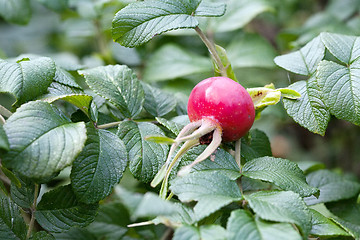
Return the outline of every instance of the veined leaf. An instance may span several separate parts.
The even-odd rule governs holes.
[[[10,198],[0,196],[0,207],[1,205],[0,212],[0,239],[8,239],[21,240],[26,238],[26,234],[27,228],[18,206],[9,199]]]
[[[338,64],[334,62],[324,60],[320,64],[316,75],[318,84],[322,91],[324,101],[331,114],[335,115],[337,118],[346,120],[360,126],[360,60],[358,57],[349,67]],[[360,46],[359,51],[360,53]]]
[[[317,193],[319,189],[309,186],[306,182],[306,178],[301,169],[297,165],[297,164],[285,159],[269,157],[261,157],[248,162],[243,166],[242,173],[245,176],[253,179],[257,179],[270,182],[285,190],[290,190],[300,194],[302,196],[309,196]]]
[[[11,182],[11,197],[14,202],[19,206],[23,208],[30,208],[32,205],[34,201],[35,185],[31,180],[25,177],[21,176],[17,176],[19,182],[20,181],[21,186],[17,186],[14,182]]]
[[[248,137],[243,137],[242,139],[241,152],[241,156],[246,162],[256,158],[267,156],[272,156],[270,141],[266,134],[262,131],[257,129],[251,129]]]
[[[170,120],[168,120],[164,118],[156,117],[156,120],[177,136],[184,126],[189,123],[189,120],[187,115],[180,115],[182,116],[178,116]],[[176,120],[180,120],[180,122],[178,121]]]
[[[99,239],[87,229],[86,228],[74,227],[69,230],[64,232],[54,233],[53,234],[56,240],[95,240]],[[41,238],[38,240],[42,240]]]
[[[360,190],[360,184],[354,181],[351,181],[336,173],[332,172],[328,170],[318,170],[320,171],[313,172],[307,175],[307,181],[310,185],[319,189],[320,190],[320,194],[318,198],[312,196],[305,198],[305,202],[310,205],[327,202],[331,202],[351,198],[359,194]]]
[[[250,195],[245,195],[245,200],[247,200],[250,206],[255,213],[261,218],[265,220],[280,222],[291,223],[296,224],[299,228],[304,238],[307,237],[311,229],[311,216],[309,210],[304,202],[299,195],[293,192],[289,191],[260,191],[262,192],[257,192]]]
[[[5,132],[2,124],[0,124],[0,150],[3,150],[8,151],[9,149],[9,144],[7,136]]]
[[[142,87],[135,74],[131,69],[124,65],[110,65],[106,66],[102,66],[90,69],[79,71],[79,74],[84,75],[86,82],[94,92],[107,99],[119,109],[124,118],[130,118],[134,117],[140,113],[144,100],[144,92]]]
[[[324,135],[329,121],[330,121],[330,113],[328,109],[325,105],[324,101],[322,97],[322,92],[319,88],[316,79],[313,75],[308,81],[300,81],[293,84],[288,87],[295,90],[301,94],[301,98],[296,100],[288,99],[284,98],[283,100],[284,106],[287,112],[298,124],[312,132],[317,134]]]
[[[71,228],[77,226],[84,227],[90,224],[94,219],[98,208],[98,204],[85,204],[80,202],[76,199],[75,195],[72,190],[70,185],[65,185],[67,186],[62,186],[44,194],[41,200],[37,206],[37,211],[35,212],[35,216],[38,222],[45,230],[53,232],[60,232]]]
[[[355,36],[351,36],[339,34],[329,33],[324,32],[320,34],[321,39],[325,46],[330,52],[330,53],[342,62],[348,65],[350,64],[358,58],[360,57],[360,38]]]
[[[0,59],[0,92],[8,92],[14,95],[17,100],[16,104],[19,105],[35,98],[45,93],[47,89],[50,85],[55,75],[56,69],[55,64],[50,58],[44,57],[39,57],[31,60],[27,59],[23,59],[15,63],[6,61]]]
[[[347,221],[351,222],[360,226],[360,217],[359,219],[360,213],[360,202],[358,202],[356,198],[353,198],[349,199],[333,202],[326,203],[326,206],[329,211],[338,217]]]
[[[74,161],[71,174],[72,186],[75,193],[79,201],[86,203],[95,203],[104,198],[110,194],[114,185],[119,182],[127,165],[128,160],[126,148],[123,142],[119,138],[118,136],[106,130],[99,129],[99,131],[91,126],[87,128],[87,134],[88,138],[86,142],[83,150],[78,157]]]
[[[33,234],[32,235],[30,239],[31,240],[55,240],[55,237],[51,234],[46,232],[47,231],[40,231],[38,232],[37,232]],[[60,240],[60,238],[56,238],[58,240]]]
[[[242,209],[240,209],[232,212],[229,218],[227,225],[228,240],[235,240],[239,239],[246,240],[277,240],[282,239],[301,240],[301,236],[297,232],[290,224],[286,223],[269,223],[253,217],[249,212]]]
[[[173,95],[170,94],[163,91],[158,88],[150,86],[149,84],[143,83],[142,84],[144,90],[145,96],[144,108],[152,115],[156,117],[159,117],[165,115],[171,111],[176,107],[177,102]]]
[[[296,73],[302,75],[311,76],[316,70],[319,63],[324,57],[325,52],[325,48],[320,38],[321,37],[316,37],[299,50],[294,52],[279,56],[274,59],[275,63],[279,66],[291,72]]]
[[[203,225],[197,228],[192,226],[185,225],[178,228],[175,231],[173,240],[200,240],[204,239],[209,240],[225,240],[226,238],[226,233],[225,229],[218,225]]]
[[[322,236],[326,237],[335,236],[351,236],[347,232],[334,222],[331,220],[327,218],[320,213],[315,210],[311,209],[310,210],[312,217],[312,228],[310,233],[316,236]]]
[[[147,64],[144,73],[144,80],[151,82],[155,82],[173,79],[190,75],[198,73],[211,72],[212,70],[211,60],[210,59],[185,50],[176,45],[172,44],[167,44],[162,47],[154,53],[147,62]]]
[[[0,16],[1,16],[7,21],[12,23],[21,24],[23,25],[28,23],[31,17],[32,12],[31,11],[30,1],[28,0],[0,0]]]
[[[3,158],[3,163],[5,167],[10,168],[28,177],[40,180],[51,176],[71,164],[83,147],[86,139],[86,131],[84,122],[73,123],[56,108],[48,103],[40,101],[30,102],[21,106],[7,121],[4,128],[9,140],[10,146],[10,151],[5,154]]]
[[[114,40],[124,46],[129,47],[135,47],[147,42],[156,35],[175,29],[186,28],[195,28],[199,24],[194,15],[205,16],[221,16],[225,11],[225,5],[217,3],[206,3],[200,4],[201,0],[150,0],[142,2],[137,2],[130,4],[118,12],[115,16],[112,23],[112,32]]]
[[[125,121],[119,124],[117,135],[122,139],[126,146],[129,156],[129,164],[130,170],[134,176],[144,182],[148,182],[151,181],[164,163],[169,149],[167,145],[159,144],[145,140],[145,137],[151,135],[164,135],[161,129],[155,125],[150,123],[137,123],[130,121]]]
[[[182,177],[175,178],[171,183],[170,190],[177,195],[182,202],[197,201],[197,203],[194,208],[195,215],[197,220],[200,220],[223,207],[235,201],[239,201],[242,199],[242,195],[235,180],[234,182],[224,175],[213,172],[204,172],[195,172]]]

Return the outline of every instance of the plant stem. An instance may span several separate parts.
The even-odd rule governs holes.
[[[0,114],[0,124],[4,125],[6,121],[5,121],[4,117]]]
[[[240,171],[240,173],[242,172],[241,157],[241,138],[235,142],[235,158],[236,162],[239,167]]]
[[[26,239],[29,239],[31,235],[34,226],[35,220],[35,215],[37,203],[38,196],[39,194],[40,186],[39,184],[35,184],[34,199],[33,203],[31,207],[31,217],[28,230],[27,233]]]
[[[226,69],[222,63],[220,58],[216,50],[215,46],[207,37],[198,26],[194,28],[196,29],[195,30],[203,42],[207,47],[210,52],[215,63],[218,67],[222,76],[227,77],[227,73]]]
[[[99,125],[95,128],[101,129],[105,129],[109,128],[114,127],[120,124],[122,121],[117,121],[119,122],[115,122]]]
[[[11,116],[12,114],[12,112],[11,112],[7,109],[1,105],[0,106],[0,115],[1,115],[7,118]]]

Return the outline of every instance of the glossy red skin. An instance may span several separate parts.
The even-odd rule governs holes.
[[[249,94],[243,86],[231,79],[224,77],[213,77],[204,80],[197,84],[193,89],[190,95],[188,103],[188,109],[187,109],[190,121],[195,121],[207,118],[212,119],[220,125],[223,131],[222,137],[223,141],[234,141],[239,139],[245,135],[250,129],[253,124],[255,116],[255,111],[253,102]]]

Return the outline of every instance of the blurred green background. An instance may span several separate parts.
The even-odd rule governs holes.
[[[205,78],[213,75],[213,69],[207,50],[195,32],[191,30],[177,30],[155,37],[147,44],[135,49],[125,48],[113,42],[111,36],[111,22],[116,12],[135,0],[22,0],[27,7],[19,9],[16,16],[9,16],[0,10],[0,44],[0,58],[12,58],[24,54],[34,54],[51,57],[61,66],[76,75],[75,70],[109,64],[126,64],[137,72],[139,78],[176,95],[186,101],[189,93],[195,84]],[[285,87],[304,77],[290,74],[276,66],[273,61],[274,57],[299,48],[323,31],[355,35],[360,34],[360,0],[227,0],[227,12],[225,16],[212,19],[201,19],[200,28],[214,41],[226,49],[240,83],[246,87],[257,87],[272,83],[277,87]],[[288,116],[282,106],[278,105],[267,108],[255,125],[267,133],[271,141],[274,156],[285,158],[295,161],[318,161],[323,163],[329,168],[334,168],[360,176],[360,131],[358,126],[333,118],[324,137],[309,132],[298,125]],[[5,94],[0,94],[0,104],[10,108],[14,99]],[[80,84],[82,79],[77,76]]]

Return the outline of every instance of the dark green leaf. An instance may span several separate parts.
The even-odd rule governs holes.
[[[0,150],[4,150],[7,151],[11,148],[9,148],[9,144],[7,136],[4,130],[3,125],[0,124]]]
[[[55,237],[52,235],[44,231],[41,231],[37,232],[31,236],[30,240],[55,240]]]
[[[310,209],[310,210],[312,217],[312,228],[310,232],[310,233],[316,236],[328,236],[326,237],[335,236],[349,236],[349,234],[343,229],[341,227],[331,220],[327,218],[320,213],[312,209]]]
[[[316,70],[319,63],[324,57],[325,52],[325,48],[320,38],[321,37],[316,37],[299,50],[295,52],[290,53],[280,56],[276,57],[274,60],[277,65],[291,72],[303,75],[309,76],[313,74]]]
[[[54,80],[55,81],[61,84],[71,87],[79,89],[81,89],[80,85],[78,85],[74,77],[68,72],[64,69],[60,67],[58,67],[57,66],[55,75]]]
[[[150,123],[137,123],[130,121],[126,121],[119,124],[118,132],[117,135],[122,139],[125,144],[129,154],[129,162],[130,170],[134,176],[144,182],[148,182],[151,181],[164,163],[167,155],[168,149],[168,145],[159,144],[145,140],[145,137],[151,135],[164,135],[161,129],[155,125]]]
[[[256,158],[267,156],[272,156],[271,146],[270,143],[269,139],[266,134],[262,131],[257,129],[254,129],[250,130],[249,135],[242,138],[241,152],[241,156],[246,160],[244,161],[249,161]]]
[[[304,174],[308,174],[308,173],[322,169],[326,168],[325,167],[325,164],[320,162],[310,161],[299,161],[301,162],[297,162],[297,163],[299,167],[304,173]]]
[[[66,117],[55,107],[45,102],[37,101],[35,102],[30,102],[21,106],[7,121],[4,127],[9,139],[10,147],[10,151],[4,156],[3,161],[4,166],[12,169],[28,177],[38,179],[50,177],[72,163],[75,158],[82,149],[86,138],[86,133],[85,124],[81,122],[77,123],[73,123]]]
[[[333,115],[340,119],[343,119],[351,122],[357,125],[360,125],[360,59],[356,59],[349,67],[338,64],[334,62],[324,60],[320,64],[316,75],[318,84],[322,92],[322,97],[327,107]]]
[[[312,77],[307,81],[300,81],[293,84],[288,87],[297,91],[301,94],[301,98],[297,100],[287,99],[283,99],[284,106],[288,114],[293,118],[295,122],[312,132],[317,134],[324,135],[330,118],[330,113],[324,102],[322,97],[322,93],[317,84],[316,77]]]
[[[0,239],[8,239],[21,240],[25,239],[27,231],[27,228],[25,223],[24,220],[21,215],[20,210],[16,204],[12,202],[9,198],[0,196],[0,207],[1,205],[0,212]]]
[[[177,211],[176,210],[175,206],[170,202],[162,199],[158,196],[153,193],[149,192],[148,191],[143,197],[136,209],[135,214],[134,212],[133,217],[137,218],[144,217],[168,216],[173,214]]]
[[[11,182],[11,197],[14,202],[19,206],[23,208],[30,208],[32,205],[34,201],[35,185],[31,180],[26,178],[27,177],[19,176],[18,178],[20,182],[21,186],[16,186],[15,182]]]
[[[3,60],[0,59],[0,92],[8,92],[12,94],[16,97],[18,105],[30,100],[34,99],[40,95],[45,93],[47,89],[50,85],[55,75],[56,69],[55,64],[50,58],[44,57],[39,57],[32,60],[17,61],[16,63]]]
[[[334,218],[333,220],[346,230],[347,232],[351,234],[351,236],[355,238],[357,240],[360,238],[360,225],[351,223],[339,218]]]
[[[351,36],[339,34],[329,33],[324,32],[320,34],[321,39],[325,46],[330,52],[330,53],[343,63],[348,64],[350,64],[358,58],[360,57],[360,38],[355,36]]]
[[[213,172],[203,172],[195,172],[182,177],[175,178],[171,183],[171,187],[170,188],[172,192],[177,195],[182,202],[197,201],[197,203],[194,208],[194,211],[198,221],[232,202],[242,200],[242,195],[235,180],[234,182],[224,175]]]
[[[159,117],[165,115],[171,111],[176,107],[177,102],[173,95],[172,95],[161,90],[159,88],[153,87],[145,83],[142,83],[145,95],[145,99],[144,106],[145,110],[155,117]]]
[[[120,140],[118,136],[106,130],[96,129],[91,126],[87,128],[87,134],[88,138],[86,142],[83,150],[74,162],[71,173],[72,187],[79,201],[86,203],[94,203],[103,199],[111,193],[114,185],[118,183],[122,177],[127,165],[127,152],[124,143]]]
[[[280,222],[292,223],[297,225],[301,232],[304,237],[307,236],[311,229],[311,216],[309,211],[307,207],[301,197],[297,194],[293,192],[289,191],[260,191],[262,192],[257,192],[250,195],[245,195],[245,199],[248,201],[250,206],[255,213],[261,218],[265,220]]]
[[[260,67],[271,68],[275,66],[273,59],[276,57],[276,53],[273,47],[264,39],[258,35],[254,34],[244,34],[240,35],[233,40],[227,48],[228,56],[233,67],[233,68],[256,67]]]
[[[197,228],[192,226],[184,225],[177,229],[176,230],[174,234],[174,240],[199,240],[203,239],[210,240],[226,240],[226,233],[225,229],[218,225],[204,225]]]
[[[310,186],[306,183],[306,178],[302,170],[298,167],[296,163],[290,161],[285,159],[269,157],[261,157],[248,162],[243,166],[242,173],[245,176],[253,179],[257,179],[273,183],[282,189],[286,190],[290,190],[300,194],[302,196],[309,196],[317,193],[319,190]]]
[[[86,82],[94,92],[107,99],[119,109],[124,118],[130,118],[134,117],[140,113],[144,100],[144,93],[140,82],[133,71],[125,65],[109,65],[107,66],[102,66],[86,70],[78,71],[80,75],[84,75]]]
[[[189,120],[187,115],[180,115],[182,116],[178,116],[170,120],[168,120],[164,118],[157,117],[156,120],[177,136],[184,126],[189,123]]]
[[[0,0],[0,16],[4,18],[6,21],[17,24],[21,24],[23,25],[28,23],[31,17],[32,12],[31,9],[30,1],[28,0]]]
[[[186,76],[198,73],[210,72],[212,71],[212,67],[210,59],[185,50],[176,45],[172,44],[167,44],[157,50],[147,62],[144,74],[144,80],[151,82],[154,82],[168,80]]]
[[[98,204],[85,204],[80,202],[76,199],[75,195],[72,190],[70,185],[65,186],[59,187],[51,191],[44,194],[42,198],[37,207],[37,211],[35,213],[35,217],[38,222],[45,230],[53,232],[61,232],[77,226],[80,227],[84,227],[90,224],[94,219],[97,212]]]
[[[249,212],[241,209],[232,212],[230,216],[227,224],[228,240],[235,240],[239,239],[246,240],[276,240],[283,239],[300,240],[301,238],[297,232],[290,224],[284,223],[268,223],[252,216]]]
[[[351,222],[355,224],[360,225],[360,217],[359,219],[360,213],[360,203],[356,201],[358,200],[353,198],[352,199],[348,199],[335,202],[332,202],[326,203],[326,206],[330,212],[334,214],[338,217],[344,220]]]
[[[66,95],[73,94],[83,94],[83,91],[77,88],[71,87],[68,86],[54,81],[54,82],[51,83],[48,89],[49,94],[46,94],[45,97],[51,96],[49,97],[56,96]]]
[[[135,47],[147,42],[156,35],[172,30],[182,28],[194,28],[199,24],[193,15],[201,1],[197,0],[192,1],[184,0],[149,0],[147,1],[141,1],[130,4],[116,13],[112,23],[112,34],[115,41],[126,47]]]
[[[56,240],[97,240],[97,239],[94,234],[91,233],[87,230],[83,228],[74,227],[76,228],[72,228],[68,231],[59,233],[53,233],[54,237],[55,235]]]
[[[0,167],[0,168],[3,173],[8,179],[9,177],[9,179],[15,186],[20,187],[21,187],[21,183],[18,177],[19,176],[17,176],[11,171],[3,166]]]
[[[173,240],[201,240],[199,231],[196,227],[185,225],[180,227],[175,230]]]
[[[307,177],[307,181],[310,185],[319,189],[320,190],[320,194],[318,198],[312,196],[305,198],[306,203],[309,205],[320,203],[338,201],[338,200],[347,199],[351,198],[357,195],[360,191],[360,184],[354,181],[351,181],[340,175],[329,170],[320,170],[315,172],[310,173]]]

